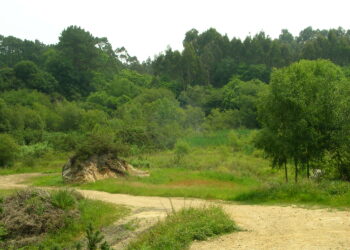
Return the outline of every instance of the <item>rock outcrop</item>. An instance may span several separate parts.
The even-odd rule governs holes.
[[[149,176],[148,172],[136,169],[125,161],[118,158],[111,154],[107,154],[100,156],[94,155],[85,160],[78,159],[75,157],[70,158],[63,168],[62,175],[64,182],[71,183],[75,183],[94,182],[98,180],[115,177],[132,175],[130,176],[140,176],[142,177]]]

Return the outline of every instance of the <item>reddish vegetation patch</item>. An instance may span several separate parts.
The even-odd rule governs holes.
[[[204,186],[209,187],[207,186],[214,187],[221,187],[232,188],[236,186],[235,184],[230,182],[226,182],[214,180],[181,180],[183,181],[178,181],[170,183],[166,186],[177,187],[185,187],[196,186],[196,187],[200,186]]]

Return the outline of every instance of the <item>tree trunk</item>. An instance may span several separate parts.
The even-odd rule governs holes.
[[[294,160],[295,168],[295,183],[299,182],[298,181],[298,164],[297,160]]]
[[[309,161],[307,161],[307,177],[309,180],[310,176],[310,168]]]
[[[287,162],[285,162],[284,164],[285,174],[285,178],[287,184],[288,182],[288,175]]]

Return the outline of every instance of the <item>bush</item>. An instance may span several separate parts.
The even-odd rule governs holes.
[[[100,155],[110,154],[118,156],[123,155],[127,155],[129,151],[128,147],[115,139],[115,134],[109,130],[101,129],[91,133],[91,134],[87,136],[84,142],[79,146],[75,156],[76,159],[83,159],[81,160],[87,159],[94,155],[102,156]]]
[[[25,157],[24,158],[28,157],[37,158],[41,157],[53,149],[47,144],[49,143],[45,142],[41,142],[43,143],[39,143],[31,145],[25,145],[21,147],[20,152],[21,157]]]
[[[229,144],[232,148],[234,152],[240,151],[242,147],[242,142],[238,136],[237,135],[235,131],[230,131],[228,135],[229,140]]]
[[[73,131],[73,132],[64,133],[62,132],[55,132],[45,133],[45,135],[44,140],[48,142],[48,144],[58,151],[65,151],[67,152],[72,151],[77,149],[77,147],[82,140],[83,142],[84,135],[78,132]]]
[[[190,146],[184,141],[178,141],[175,146],[175,151],[174,149],[175,157],[175,163],[180,163],[186,155],[188,155],[190,151]]]
[[[187,249],[192,241],[197,240],[205,240],[210,237],[232,232],[238,230],[237,226],[223,210],[221,207],[189,208],[183,209],[170,215],[163,221],[159,222],[149,231],[142,235],[128,246],[128,249],[157,249],[161,250],[166,249]]]
[[[230,109],[222,111],[218,109],[212,109],[210,114],[207,116],[203,125],[206,130],[211,131],[227,129],[237,128],[241,126],[240,116],[239,115],[239,111],[237,110]]]
[[[6,134],[0,134],[0,167],[2,167],[11,166],[13,163],[16,157],[19,150],[19,147],[15,141],[10,135]]]

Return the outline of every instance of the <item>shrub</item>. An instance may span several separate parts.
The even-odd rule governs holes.
[[[73,209],[66,211],[53,205],[50,192],[42,190],[22,190],[13,195],[6,197],[2,205],[3,211],[0,217],[0,225],[3,225],[2,233],[6,233],[5,240],[7,241],[3,244],[0,244],[0,248],[13,245],[13,248],[8,249],[19,249],[20,247],[28,245],[28,242],[38,241],[43,234],[56,232],[68,225],[68,222],[72,222],[80,217],[80,213],[77,209]]]
[[[190,146],[184,141],[178,141],[175,146],[175,151],[174,149],[175,157],[175,163],[180,163],[186,155],[188,155],[190,150]]]
[[[90,223],[86,230],[86,234],[87,242],[88,240],[87,246],[89,250],[97,250],[98,248],[99,243],[100,245],[100,249],[103,250],[108,250],[111,248],[105,240],[102,244],[100,244],[104,239],[104,237],[99,230],[95,230],[92,225]]]
[[[237,135],[235,131],[230,131],[228,135],[229,141],[229,143],[232,148],[234,152],[240,151],[242,147],[242,142],[238,136]]]
[[[48,152],[52,150],[52,149],[48,144],[47,142],[41,142],[43,143],[38,143],[30,145],[25,145],[21,147],[20,152],[21,157],[30,157],[37,158],[41,157],[47,153]]]
[[[65,133],[61,132],[55,132],[45,133],[45,137],[44,140],[48,142],[48,144],[54,148],[56,150],[61,151],[65,151],[67,152],[75,150],[81,141],[83,141],[84,135],[81,133],[74,131]]]
[[[15,141],[10,135],[6,134],[0,134],[0,167],[11,166],[13,163],[16,157],[19,150],[19,147]]]
[[[221,111],[218,109],[212,109],[210,114],[207,116],[203,125],[206,130],[211,131],[226,129],[237,128],[241,126],[241,123],[238,110],[229,109],[227,110]]]
[[[129,151],[128,147],[115,139],[115,134],[107,129],[101,129],[92,132],[91,134],[86,137],[86,138],[79,147],[75,155],[75,159],[87,159],[92,156],[96,155],[100,156],[105,154],[122,155],[127,155]]]

